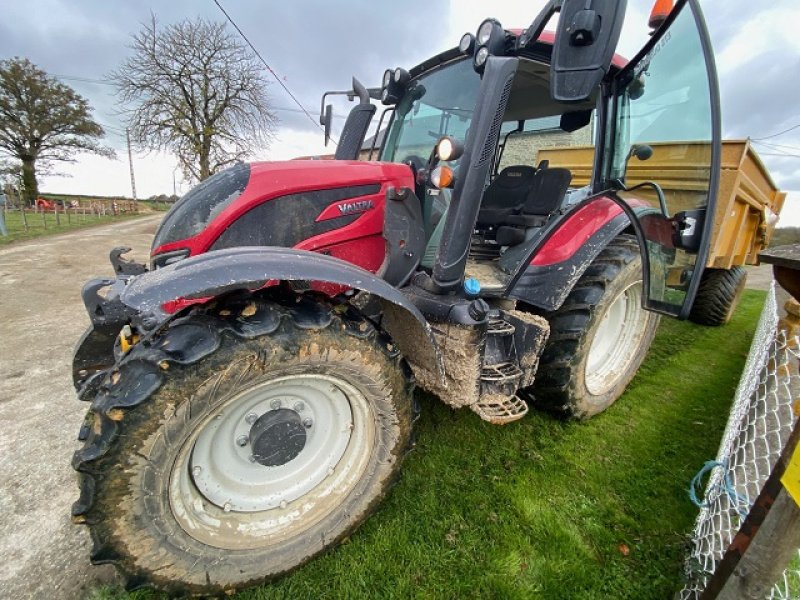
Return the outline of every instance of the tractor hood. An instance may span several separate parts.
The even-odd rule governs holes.
[[[341,197],[346,198],[348,189],[365,189],[361,186],[369,186],[377,192],[384,192],[389,186],[413,188],[413,175],[410,167],[404,164],[358,161],[314,160],[295,160],[291,161],[240,163],[203,181],[181,198],[165,216],[155,235],[151,252],[152,256],[168,253],[177,259],[207,251],[224,231],[244,215],[268,202],[281,198],[291,202],[305,194],[328,191],[342,190]],[[262,223],[264,227],[281,227],[279,222]],[[312,223],[317,215],[308,214],[304,216]]]

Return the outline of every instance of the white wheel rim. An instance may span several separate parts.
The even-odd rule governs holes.
[[[585,375],[585,386],[592,395],[602,395],[616,386],[620,378],[625,376],[631,363],[636,359],[646,327],[648,315],[641,305],[642,282],[634,282],[618,294],[610,304],[594,334],[588,354]]]
[[[240,392],[220,406],[200,424],[183,445],[173,466],[170,481],[169,498],[174,515],[183,529],[199,541],[218,547],[234,549],[259,547],[296,534],[312,525],[336,508],[358,482],[366,467],[375,435],[375,427],[370,405],[363,393],[343,380],[326,375],[315,374],[282,377],[254,385]],[[255,460],[252,439],[243,442],[259,423],[276,415],[289,415],[287,428],[295,434],[282,440],[305,436],[303,446],[276,459],[273,453]],[[274,428],[255,438],[256,442],[272,443],[278,438]],[[265,465],[258,462],[274,459],[281,463]],[[302,422],[302,435],[297,425]]]

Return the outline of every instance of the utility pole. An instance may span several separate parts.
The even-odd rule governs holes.
[[[135,206],[137,203],[137,198],[135,184],[135,180],[130,139],[129,128],[126,127],[126,138],[129,161],[130,174],[131,180],[132,194]]]

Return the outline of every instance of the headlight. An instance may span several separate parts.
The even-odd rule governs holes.
[[[480,45],[484,45],[488,43],[491,37],[491,35],[495,27],[499,27],[499,23],[493,19],[486,19],[480,26],[477,33],[477,43]]]
[[[476,67],[482,67],[485,63],[488,58],[489,54],[489,49],[485,46],[481,46],[476,53],[474,61]]]
[[[459,43],[459,51],[464,54],[468,55],[472,53],[475,43],[475,37],[470,33],[465,33],[462,37]]]
[[[436,147],[436,151],[439,158],[444,161],[450,161],[460,158],[463,153],[463,145],[457,140],[451,137],[445,136],[439,140]]]
[[[382,83],[382,87],[384,87],[385,88],[389,86],[391,82],[392,72],[389,68],[384,73]]]

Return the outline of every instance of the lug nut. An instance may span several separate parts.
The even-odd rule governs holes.
[[[252,424],[257,420],[258,416],[254,413],[249,413],[245,418],[246,423],[248,424]]]
[[[202,470],[200,466],[195,466],[194,468],[193,466],[192,472],[195,477],[197,477],[201,474]]]
[[[249,461],[252,463],[255,463],[256,461],[256,457],[254,455],[250,455],[249,457]]]
[[[313,424],[313,420],[311,418],[307,418],[303,420],[302,423],[305,428],[311,428]]]
[[[237,437],[236,442],[238,446],[243,447],[247,445],[249,440],[248,441],[248,436],[244,435],[241,435]]]
[[[281,401],[277,399],[271,402],[271,408],[274,410],[278,410],[281,406]]]
[[[226,513],[231,511],[231,507],[232,508],[230,503],[225,503],[223,507],[223,511],[226,512]]]
[[[303,402],[297,402],[294,406],[293,408],[295,412],[300,412],[304,410],[305,406]]]

